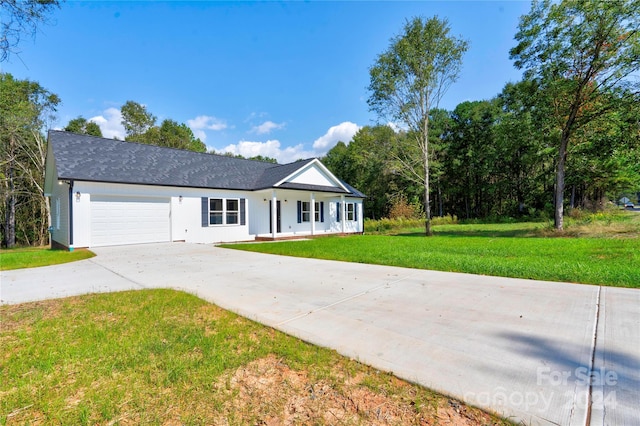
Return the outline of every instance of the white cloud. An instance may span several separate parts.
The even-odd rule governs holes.
[[[387,126],[391,128],[393,131],[397,133],[401,131],[408,131],[408,126],[407,128],[406,124],[399,122],[393,122],[389,121],[387,124]]]
[[[265,122],[257,126],[255,126],[251,129],[251,133],[262,134],[267,134],[271,132],[273,130],[281,129],[285,127],[285,123],[276,123],[272,121],[265,121]]]
[[[105,138],[116,138],[124,140],[125,136],[125,130],[121,122],[122,120],[122,116],[119,109],[112,107],[105,110],[102,115],[99,115],[88,119],[88,121],[92,121],[99,125],[102,133]]]
[[[355,134],[360,128],[357,124],[347,121],[331,127],[324,135],[314,141],[313,146],[314,151],[319,155],[317,156],[323,155],[337,144],[337,142],[342,141],[348,144]]]
[[[339,141],[349,143],[353,136],[360,128],[357,124],[350,122],[344,122],[336,126],[331,127],[325,134],[314,142],[312,150],[307,150],[303,144],[283,148],[279,140],[272,139],[265,142],[253,141],[241,141],[236,144],[232,144],[228,145],[221,150],[215,151],[223,153],[239,154],[247,158],[260,155],[261,156],[275,158],[280,164],[284,164],[307,158],[321,157]]]
[[[218,152],[231,153],[235,155],[239,154],[247,158],[260,155],[265,157],[269,157],[277,159],[278,163],[283,164],[289,163],[301,159],[309,158],[314,156],[314,152],[309,151],[305,151],[303,145],[299,144],[291,147],[281,148],[281,143],[277,140],[269,140],[265,142],[241,141],[236,144],[229,145]]]
[[[187,120],[187,124],[191,129],[196,137],[205,142],[207,137],[205,130],[209,130],[218,131],[223,130],[228,128],[226,121],[217,118],[213,116],[201,115],[193,119]]]

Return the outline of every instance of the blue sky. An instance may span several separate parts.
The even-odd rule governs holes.
[[[462,101],[488,99],[498,94],[507,82],[519,80],[521,75],[508,58],[520,16],[528,12],[531,3],[524,1],[322,2],[89,2],[67,1],[54,14],[49,25],[41,26],[35,40],[24,38],[19,47],[21,52],[0,65],[0,69],[22,79],[34,80],[62,98],[55,127],[64,127],[69,120],[80,115],[98,122],[106,136],[124,137],[118,110],[129,99],[145,105],[160,120],[168,118],[188,124],[210,149],[252,155],[266,155],[284,162],[324,154],[340,140],[348,142],[359,127],[376,123],[376,117],[367,107],[369,69],[376,57],[388,47],[390,38],[398,34],[406,20],[415,16],[448,18],[453,35],[470,40],[459,81],[450,88],[439,106],[451,110]]]

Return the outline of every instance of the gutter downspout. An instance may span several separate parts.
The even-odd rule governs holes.
[[[70,180],[69,183],[68,207],[69,209],[69,250],[71,253],[74,249],[73,244],[73,184],[73,180]]]

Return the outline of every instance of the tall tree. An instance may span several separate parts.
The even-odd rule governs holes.
[[[150,129],[155,126],[156,118],[154,115],[147,111],[146,106],[130,100],[121,107],[122,120],[121,122],[125,129],[126,135],[125,139],[129,141],[140,141],[139,138]]]
[[[630,77],[640,69],[640,0],[597,1],[589,0],[564,0],[558,3],[544,0],[533,2],[531,11],[522,17],[515,37],[519,44],[509,52],[518,69],[524,69],[526,78],[536,80],[544,94],[544,107],[550,118],[549,132],[557,134],[558,146],[555,193],[555,228],[562,231],[565,182],[565,169],[570,143],[575,132],[612,108],[611,103],[601,101],[602,95],[626,88],[630,97],[638,94],[638,82],[634,87]]]
[[[46,151],[46,144],[41,132],[55,111],[60,99],[35,82],[14,79],[10,74],[0,74],[0,177],[2,197],[3,227],[3,244],[7,247],[13,247],[16,243],[16,224],[23,230],[22,238],[17,242],[28,244],[35,241],[41,243],[46,239],[46,230],[48,226],[48,208],[42,191]],[[20,206],[25,206],[25,212],[20,213]]]
[[[57,0],[0,0],[0,62],[7,60],[11,53],[16,53],[16,49],[22,36],[25,35],[35,36],[38,24],[46,22],[47,16],[54,8],[58,7],[60,2]]]
[[[66,131],[80,134],[84,134],[93,136],[102,137],[103,136],[100,128],[98,124],[94,122],[86,120],[83,116],[78,116],[77,118],[70,120],[66,127],[63,129]]]
[[[369,108],[388,121],[403,123],[414,137],[419,153],[419,158],[400,155],[397,159],[404,164],[402,170],[406,176],[424,187],[425,219],[425,235],[432,235],[429,182],[429,123],[430,109],[438,107],[440,101],[452,83],[456,81],[459,75],[463,55],[468,48],[468,42],[450,35],[450,28],[446,19],[441,20],[436,17],[426,20],[416,17],[406,22],[402,33],[391,39],[389,48],[378,56],[374,64],[370,69],[370,81],[369,90],[371,94],[368,100]]]
[[[154,126],[147,130],[144,134],[140,136],[139,142],[155,145],[173,148],[189,150],[199,152],[206,152],[206,145],[199,139],[195,137],[191,129],[183,123],[180,124],[173,120],[165,119],[160,126]]]

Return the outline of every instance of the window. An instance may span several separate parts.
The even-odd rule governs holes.
[[[238,224],[239,214],[239,199],[226,199],[226,224]]]
[[[302,202],[302,222],[309,222],[310,220],[310,202]]]
[[[246,199],[242,198],[232,198],[230,199],[201,197],[202,205],[201,215],[202,219],[202,227],[222,225],[235,225],[246,226]]]
[[[315,202],[314,206],[315,209],[314,214],[315,218],[315,222],[320,222],[321,220],[321,207],[319,202]]]
[[[209,225],[219,225],[223,224],[223,199],[211,198],[209,201]]]
[[[299,201],[297,202],[298,210],[298,223],[309,222],[311,221],[311,202]],[[324,202],[314,202],[314,222],[324,222]]]
[[[355,210],[355,203],[346,203],[346,220],[352,221],[355,220],[356,215]]]
[[[210,198],[209,201],[209,225],[235,225],[239,224],[240,210],[240,199],[232,199]]]

